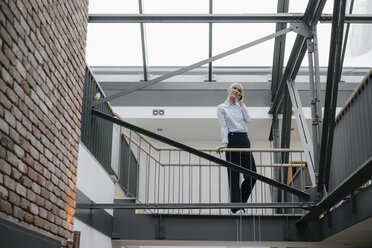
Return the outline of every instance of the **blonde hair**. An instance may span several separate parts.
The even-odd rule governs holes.
[[[240,83],[236,82],[235,82],[231,84],[228,89],[228,93],[230,90],[230,88],[231,90],[233,86],[239,86],[241,89],[243,93],[243,87]]]

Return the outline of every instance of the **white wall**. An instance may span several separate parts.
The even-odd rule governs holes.
[[[75,231],[79,231],[81,232],[80,239],[80,248],[111,248],[112,246],[111,242],[111,238],[101,233],[75,218],[74,221],[74,227]]]
[[[111,167],[116,174],[117,175],[119,175],[119,168],[120,150],[119,152],[120,144],[120,126],[113,124],[113,128],[112,147],[111,166]]]
[[[78,175],[77,178],[77,188],[93,201],[96,203],[113,203],[113,199],[115,198],[115,192],[114,183],[107,172],[91,154],[84,145],[80,144],[79,146],[79,150],[78,167],[77,171]],[[106,211],[112,215],[112,210]]]
[[[115,185],[108,173],[105,170],[91,154],[84,145],[80,144],[79,147],[79,153],[77,175],[77,188],[93,201],[96,203],[112,203],[115,196]],[[82,222],[78,219],[74,217],[74,231],[81,231],[80,242],[80,248],[112,248],[111,242],[111,238],[103,234]],[[105,210],[111,215],[113,215],[113,210]]]

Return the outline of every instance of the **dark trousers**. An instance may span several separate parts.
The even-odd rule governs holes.
[[[240,173],[234,171],[228,168],[228,179],[230,191],[230,202],[246,202],[251,194],[256,181],[257,180],[248,176],[244,175],[244,180],[240,186]],[[226,152],[226,160],[235,164],[251,170],[256,172],[256,166],[254,158],[251,152]],[[227,148],[250,148],[250,141],[246,133],[229,133],[228,138],[229,142]],[[231,209],[234,213],[240,209]]]

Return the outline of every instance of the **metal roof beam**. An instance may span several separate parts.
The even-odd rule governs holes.
[[[90,23],[293,23],[304,22],[311,25],[307,20],[302,13],[275,13],[273,14],[89,14],[88,21]],[[345,23],[372,23],[372,15],[364,14],[350,14],[345,16]],[[323,14],[316,19],[323,23],[331,23],[333,18],[331,14]]]

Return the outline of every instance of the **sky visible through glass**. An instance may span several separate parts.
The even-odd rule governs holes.
[[[186,66],[208,58],[209,38],[209,25],[205,23],[196,24],[174,23],[152,23],[145,25],[148,66]],[[89,23],[88,27],[87,50],[87,63],[92,66],[143,66],[141,46],[140,24],[103,24]],[[245,23],[231,24],[213,23],[212,56],[255,40],[275,32],[275,24],[259,24]],[[372,67],[372,24],[351,24],[349,37],[346,52],[344,66],[359,67]],[[272,66],[274,45],[274,39],[266,42],[214,62],[213,66]],[[143,0],[145,14],[209,14],[209,0]],[[273,13],[277,12],[277,0],[262,0],[253,2],[244,0],[213,0],[213,14]],[[89,0],[89,14],[139,14],[138,0]],[[319,54],[320,66],[327,66],[328,62],[331,27],[331,23],[319,23],[318,28]],[[366,0],[355,0],[353,14],[372,14],[372,1]],[[303,13],[309,0],[291,0],[289,7],[289,13]],[[289,33],[286,40],[285,59],[283,63],[287,63],[296,35],[295,33]],[[331,14],[333,10],[333,0],[328,0],[323,13]],[[307,56],[306,55],[301,66],[308,66]]]

